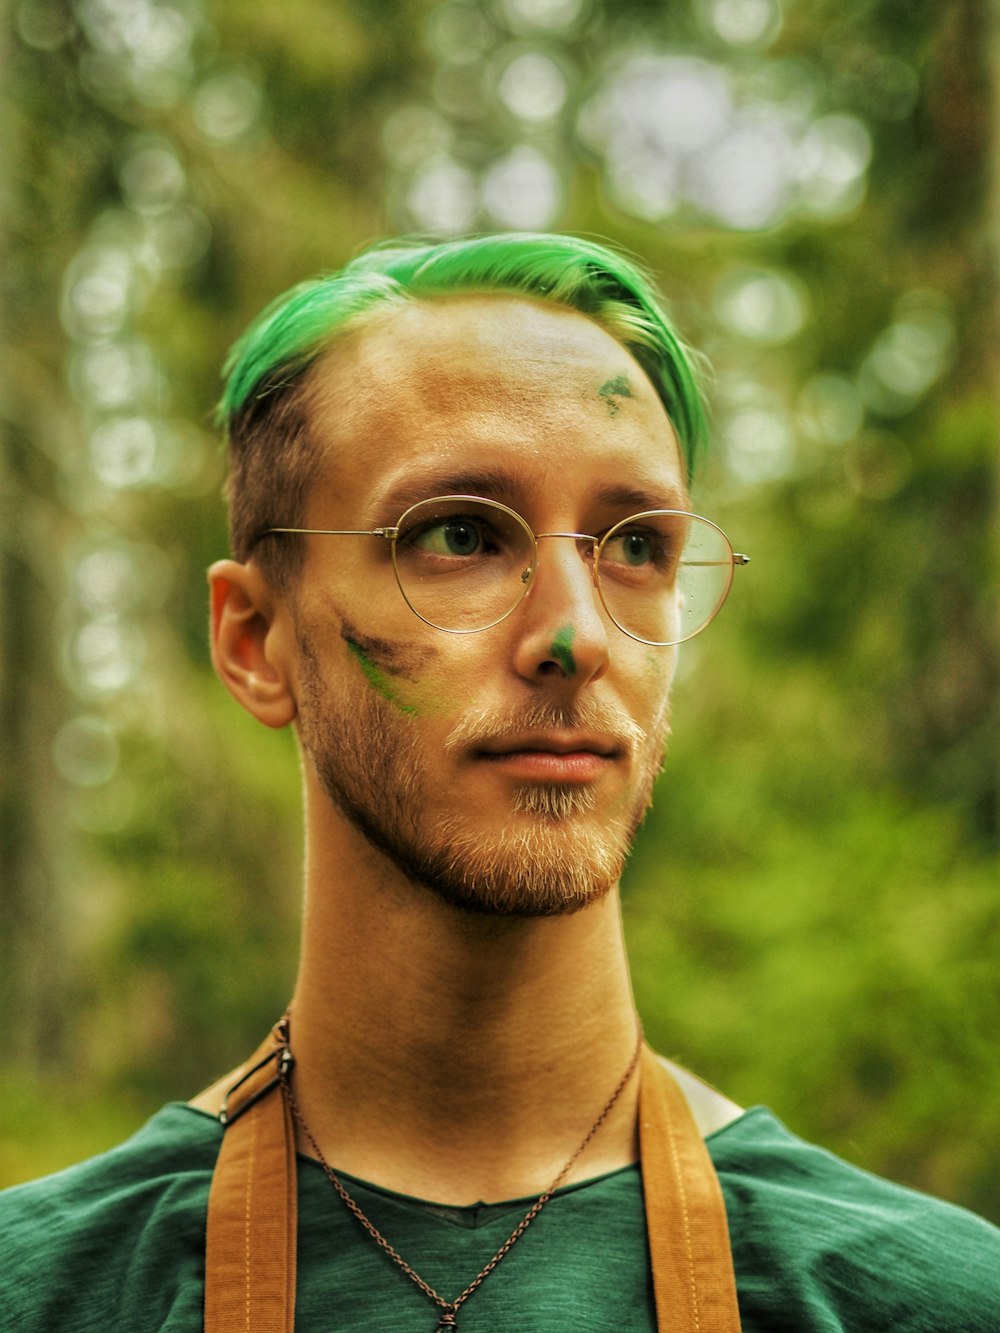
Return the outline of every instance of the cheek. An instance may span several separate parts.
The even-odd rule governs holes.
[[[448,670],[447,656],[442,649],[419,639],[384,638],[368,635],[344,616],[340,616],[340,635],[353,668],[364,680],[366,687],[374,691],[405,716],[413,718],[445,714],[461,706],[464,691],[459,684],[460,676],[454,669]]]
[[[406,716],[415,716],[418,710],[415,704],[406,698],[399,685],[379,662],[364,642],[347,636],[345,642],[349,653],[354,659],[367,686]]]
[[[650,680],[660,688],[669,691],[672,685],[678,662],[678,653],[676,648],[664,648],[660,649],[651,649],[644,654],[644,665],[646,678]]]
[[[659,731],[669,713],[671,689],[678,661],[677,649],[651,649],[643,655],[642,668],[638,675],[643,687],[648,720],[645,724],[655,733]]]

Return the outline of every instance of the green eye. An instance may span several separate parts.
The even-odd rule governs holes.
[[[484,539],[479,525],[472,520],[456,517],[436,523],[424,529],[415,539],[414,544],[434,555],[457,557],[466,557],[478,554],[484,549]]]
[[[604,558],[635,568],[648,564],[654,560],[656,554],[653,537],[648,533],[635,530],[616,535],[605,549]]]

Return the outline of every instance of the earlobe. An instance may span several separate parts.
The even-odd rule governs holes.
[[[281,609],[256,566],[221,559],[208,570],[211,596],[211,645],[213,665],[219,677],[236,700],[264,725],[275,728],[284,727],[294,720],[297,710],[290,669],[282,643],[284,625],[279,623]]]

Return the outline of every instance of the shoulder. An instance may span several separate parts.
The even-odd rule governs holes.
[[[994,1333],[1000,1326],[1000,1230],[969,1212],[872,1175],[791,1134],[772,1114],[758,1107],[709,1138],[708,1145],[724,1191],[745,1330],[858,1329],[913,1333],[960,1327],[967,1333]]]
[[[165,1107],[132,1138],[107,1153],[48,1177],[0,1193],[0,1252],[4,1253],[0,1294],[12,1327],[25,1332],[62,1327],[83,1331],[137,1328],[185,1328],[182,1311],[188,1305],[200,1320],[205,1218],[209,1188],[222,1130],[206,1115],[177,1104]]]

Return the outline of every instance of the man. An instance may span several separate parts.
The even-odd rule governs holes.
[[[641,1051],[619,921],[617,881],[663,756],[678,647],[717,613],[740,561],[715,525],[690,515],[688,483],[704,427],[690,361],[642,275],[606,248],[565,237],[508,236],[369,251],[341,273],[300,287],[268,308],[234,349],[222,408],[230,446],[233,557],[211,567],[213,663],[226,687],[265,726],[295,726],[302,748],[306,817],[306,889],[301,965],[289,1013],[253,1059],[187,1105],[167,1107],[131,1141],[101,1159],[7,1194],[0,1209],[7,1328],[30,1329],[250,1329],[427,1330],[716,1330],[1000,1329],[1000,1233],[970,1215],[871,1178],[794,1138],[762,1109],[746,1113],[687,1073]]]

